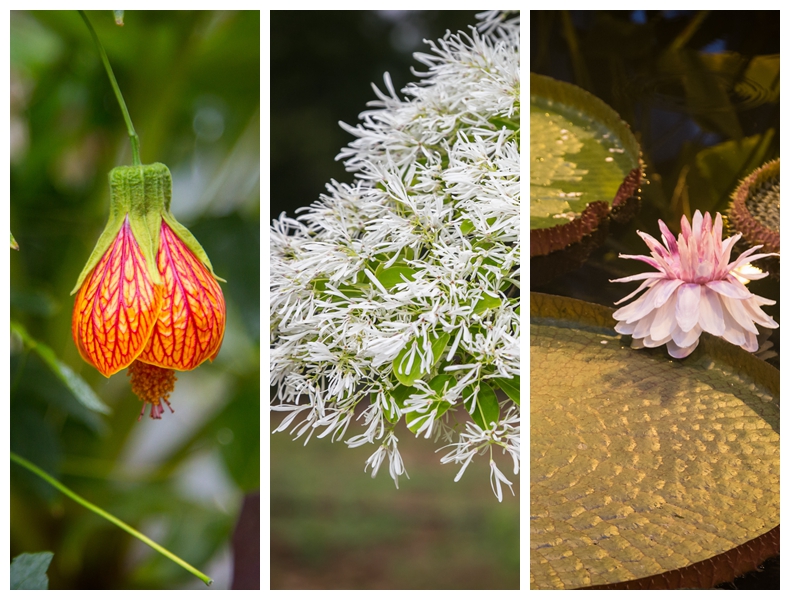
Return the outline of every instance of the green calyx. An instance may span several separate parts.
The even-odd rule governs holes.
[[[161,227],[163,219],[173,231],[218,280],[225,281],[216,276],[206,253],[191,233],[177,221],[170,211],[172,191],[172,178],[168,167],[160,162],[147,165],[116,167],[110,171],[109,178],[111,192],[110,211],[108,222],[79,277],[72,294],[76,293],[107,251],[111,247],[127,217],[134,237],[145,260],[149,275],[154,285],[162,283],[158,270],[156,260],[160,242]]]

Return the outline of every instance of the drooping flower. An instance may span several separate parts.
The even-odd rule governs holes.
[[[750,262],[776,254],[754,254],[761,246],[752,247],[730,263],[730,253],[741,234],[722,240],[722,217],[717,212],[715,222],[709,214],[696,211],[691,224],[683,215],[680,235],[677,240],[663,222],[658,220],[664,246],[647,233],[637,232],[650,249],[650,256],[636,255],[619,255],[623,258],[640,260],[659,270],[613,280],[617,282],[643,281],[636,290],[615,304],[621,303],[646,290],[641,297],[616,311],[613,316],[617,321],[616,332],[632,335],[634,348],[667,346],[670,355],[676,358],[686,357],[696,348],[702,331],[718,336],[750,352],[758,351],[757,324],[767,328],[775,328],[779,325],[759,307],[776,302],[751,293],[739,279],[755,280],[765,277],[767,273],[745,271],[741,267]]]
[[[168,168],[161,163],[149,165],[114,168],[110,174],[111,198],[110,218],[72,293],[77,293],[72,320],[73,338],[82,358],[108,377],[128,366],[133,390],[144,403],[151,405],[151,418],[160,418],[176,379],[172,370],[192,370],[207,359],[213,360],[219,352],[225,330],[225,309],[224,298],[209,260],[199,243],[170,213],[172,181]]]

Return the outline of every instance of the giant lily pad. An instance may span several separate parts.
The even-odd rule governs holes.
[[[779,498],[779,372],[743,350],[704,334],[697,351],[682,361],[671,359],[663,348],[634,350],[614,332],[611,309],[575,300],[532,293],[531,298],[531,370],[530,425],[531,531],[530,580],[532,589],[556,589],[674,582],[673,587],[712,585],[754,568],[778,550]]]
[[[609,217],[623,222],[632,216],[638,202],[637,195],[642,178],[639,146],[628,126],[615,111],[599,99],[576,86],[531,73],[530,104],[530,235],[531,257],[546,257],[569,252],[575,244],[583,244],[582,261],[605,236]],[[545,270],[538,264],[537,277]],[[556,274],[558,268],[551,266],[552,275]]]

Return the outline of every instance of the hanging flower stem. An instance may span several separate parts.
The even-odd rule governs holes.
[[[105,51],[84,10],[78,10],[92,36],[104,66],[125,120],[129,137],[131,142],[133,159],[133,165],[137,166],[141,165],[139,146],[139,139],[136,133],[133,125],[126,105]]]
[[[182,567],[200,579],[209,586],[213,583],[212,579],[197,569],[124,522],[78,495],[48,474],[32,463],[12,452],[10,456],[11,460],[40,477],[67,496],[96,514],[104,518],[151,547],[158,552]]]

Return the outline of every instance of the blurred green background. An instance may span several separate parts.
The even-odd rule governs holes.
[[[438,444],[414,436],[404,428],[398,432],[399,445],[410,479],[401,477],[398,491],[388,475],[386,460],[375,480],[363,471],[366,458],[376,449],[371,445],[355,449],[314,436],[306,446],[283,431],[271,436],[271,589],[517,589],[519,585],[519,486],[509,457],[497,457],[501,469],[514,484],[515,497],[505,490],[503,503],[498,503],[489,486],[489,468],[485,457],[478,457],[457,484],[453,482],[459,466],[439,464]],[[428,50],[422,39],[440,39],[446,30],[467,32],[476,21],[474,11],[271,11],[271,217],[315,202],[331,178],[350,183],[353,179],[333,157],[354,138],[339,127],[338,120],[355,126],[368,101],[375,99],[370,82],[383,89],[383,72],[389,71],[396,91],[417,78],[409,69],[426,70],[411,54]],[[280,423],[282,413],[273,413],[271,431]]]
[[[245,493],[259,489],[260,415],[259,371],[260,19],[258,12],[188,11],[126,11],[124,27],[115,26],[112,10],[88,12],[109,57],[141,141],[142,161],[167,163],[173,175],[172,213],[201,241],[223,283],[228,315],[224,344],[215,362],[181,374],[171,401],[175,411],[158,422],[137,419],[141,407],[122,372],[106,379],[80,358],[71,337],[72,288],[107,220],[109,196],[107,173],[116,165],[131,164],[131,152],[122,116],[88,31],[76,11],[11,12],[11,229],[21,249],[11,255],[11,318],[86,381],[111,409],[110,415],[85,408],[19,336],[12,334],[10,423],[11,450],[35,463],[91,501],[131,524],[215,579],[215,589],[230,588],[234,562],[231,538]],[[202,588],[204,584],[165,558],[13,464],[11,472],[11,555],[48,550],[55,553],[49,570],[50,588],[87,589]]]

